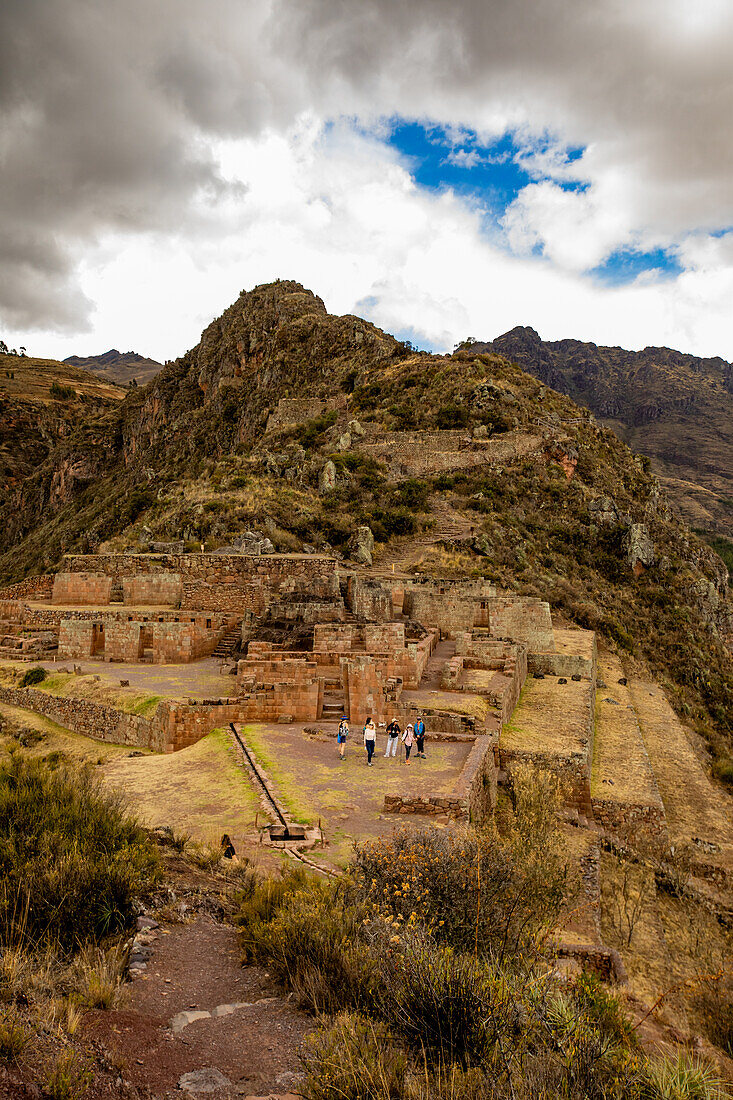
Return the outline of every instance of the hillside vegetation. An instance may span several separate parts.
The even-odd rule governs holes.
[[[655,470],[690,526],[733,538],[733,365],[718,357],[702,358],[665,348],[649,347],[637,352],[575,340],[543,341],[532,327],[518,327],[490,342],[470,344],[473,352],[496,352],[517,363],[526,371],[590,409],[632,448],[650,457]]]
[[[374,568],[403,567],[486,576],[505,586],[547,599],[570,619],[600,631],[619,648],[643,659],[674,687],[677,704],[713,747],[720,777],[730,775],[732,663],[724,639],[733,633],[727,594],[727,571],[722,561],[671,510],[648,465],[586,411],[494,352],[478,354],[471,347],[448,357],[419,353],[356,316],[331,317],[319,298],[296,283],[283,281],[246,292],[203,332],[200,343],[149,383],[78,423],[19,484],[3,506],[7,519],[0,573],[7,580],[54,567],[66,550],[148,548],[152,540],[213,549],[251,528],[269,536],[277,550],[329,549],[347,555],[358,525],[369,525],[377,542]],[[480,464],[447,470],[428,461],[418,477],[400,467],[405,449],[430,456],[431,439],[447,440],[458,451],[477,436],[487,447]],[[92,473],[85,479],[66,476],[74,468]],[[420,437],[416,432],[454,432],[452,436]]]

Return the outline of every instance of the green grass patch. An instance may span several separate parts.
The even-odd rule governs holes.
[[[256,758],[276,786],[276,794],[288,810],[293,820],[301,824],[311,824],[316,815],[312,805],[306,803],[300,790],[296,794],[294,788],[298,785],[294,775],[283,767],[268,745],[262,726],[246,726],[244,732],[247,745],[252,749]]]

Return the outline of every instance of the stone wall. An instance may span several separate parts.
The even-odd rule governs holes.
[[[95,569],[116,581],[143,575],[180,574],[183,586],[182,608],[227,612],[240,616],[248,610],[260,615],[265,613],[274,599],[284,594],[302,592],[322,598],[340,598],[339,581],[334,558],[316,555],[269,555],[265,558],[242,555],[212,555],[203,554],[149,554],[67,555],[64,560],[65,568],[73,574]]]
[[[178,751],[195,743],[214,729],[232,722],[276,721],[284,714],[300,721],[318,721],[322,707],[322,689],[317,682],[309,686],[307,705],[303,704],[303,690],[286,685],[276,685],[274,689],[235,699],[222,699],[193,704],[180,704],[163,700],[151,718],[125,713],[113,707],[83,699],[56,695],[33,688],[24,689],[0,687],[0,702],[34,711],[68,729],[96,740],[145,748],[162,754]]]
[[[459,632],[469,631],[475,626],[489,626],[488,600],[496,593],[495,587],[484,581],[433,580],[429,579],[410,582],[403,595],[403,611],[408,617],[424,624],[438,627],[443,635],[453,637]]]
[[[554,635],[549,604],[537,598],[508,596],[496,596],[488,599],[489,627],[492,636],[499,638],[508,638],[514,641],[526,643],[530,652],[551,652],[555,649]]]
[[[122,578],[123,604],[137,607],[146,605],[180,607],[183,594],[183,587],[181,575],[175,573],[164,572],[157,574],[141,574]]]
[[[595,681],[586,682],[586,696],[583,703],[584,746],[582,750],[572,750],[565,754],[550,752],[509,749],[500,744],[498,748],[499,765],[511,780],[512,770],[521,763],[551,772],[560,778],[566,789],[566,805],[591,819],[593,815],[590,784],[595,722]],[[558,720],[563,721],[560,714]]]
[[[92,644],[93,622],[89,620],[78,621],[72,620],[62,620],[59,629],[58,655],[62,658],[74,659],[90,658],[92,651]]]
[[[161,664],[186,663],[211,654],[215,648],[220,632],[213,629],[210,620],[191,622],[158,621],[154,619],[142,621],[121,617],[100,619],[94,615],[89,617],[62,619],[59,628],[59,657],[68,659],[97,658],[110,662],[136,662],[145,660]]]
[[[196,624],[187,623],[156,622],[152,624],[152,639],[151,646],[153,663],[161,664],[188,663],[199,658],[210,655],[216,647],[217,635],[210,630],[203,629]]]
[[[446,816],[457,820],[468,819],[475,824],[481,824],[493,811],[496,805],[497,779],[493,747],[495,740],[488,736],[480,736],[475,739],[467,759],[453,788],[448,794],[415,796],[404,794],[385,795],[383,812],[409,815]]]
[[[0,687],[0,701],[10,705],[34,711],[68,729],[96,740],[147,748],[158,748],[159,740],[156,730],[156,721],[120,711],[113,707],[82,699],[58,696],[33,688],[12,688]]]
[[[22,600],[27,599],[45,601],[52,599],[54,576],[50,574],[33,576],[26,578],[22,581],[0,589],[0,600]]]
[[[379,623],[319,623],[314,625],[314,651],[326,651],[336,653],[348,653],[354,651],[379,654],[405,652],[405,632],[404,623],[397,622]]]
[[[577,655],[547,652],[530,654],[528,660],[528,669],[530,673],[539,672],[546,675],[570,678],[575,674],[589,679],[595,677],[595,650],[592,658]]]
[[[596,822],[608,831],[630,839],[639,835],[652,836],[668,840],[668,833],[665,813],[662,805],[634,804],[607,799],[602,799],[594,796],[591,801],[593,816]]]
[[[62,621],[127,622],[158,623],[169,622],[182,622],[194,624],[200,630],[212,630],[216,633],[225,631],[237,625],[238,615],[220,612],[194,611],[154,610],[147,614],[128,610],[122,610],[115,606],[91,609],[86,608],[46,607],[37,608],[30,605],[23,605],[22,609],[23,621],[39,627],[59,627]]]
[[[387,622],[393,618],[392,595],[391,589],[379,582],[370,578],[365,578],[355,574],[347,576],[346,587],[346,606],[360,621],[381,622]]]
[[[510,719],[518,700],[527,675],[527,653],[524,645],[461,633],[457,637],[457,646],[465,655],[457,655],[448,662],[443,673],[442,686],[444,690],[467,691],[487,697],[492,705],[498,709],[498,729]],[[484,684],[469,675],[474,671],[495,673]]]
[[[106,624],[104,657],[105,661],[134,662],[141,661],[143,657],[143,647],[141,637],[142,623],[135,621],[131,622],[111,621]],[[70,657],[78,655],[68,652],[59,655]],[[89,625],[74,623],[74,627]],[[68,624],[62,622],[62,629]]]
[[[313,398],[281,398],[276,408],[269,416],[266,428],[268,432],[294,426],[318,417],[325,408],[324,404],[321,400]]]
[[[112,587],[112,578],[103,572],[76,571],[64,573],[57,573],[54,579],[52,597],[52,603],[59,605],[84,606],[100,606],[109,605]]]
[[[238,662],[236,682],[238,688],[253,684],[309,683],[319,675],[319,667],[317,662],[310,660],[310,654],[290,654],[280,653],[258,657],[250,656]]]
[[[360,724],[370,715],[376,723],[385,722],[395,709],[402,691],[402,682],[387,675],[387,662],[368,656],[363,657],[352,656],[342,658],[342,672],[346,710],[351,722]]]
[[[442,472],[510,462],[522,455],[540,452],[544,445],[542,436],[518,431],[483,440],[474,439],[468,430],[414,432],[383,432],[377,440],[359,443],[358,449],[387,464],[393,477],[421,477]]]

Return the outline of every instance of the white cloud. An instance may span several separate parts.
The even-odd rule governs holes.
[[[242,287],[280,275],[301,278],[339,311],[375,297],[374,315],[390,328],[419,330],[444,348],[462,335],[492,336],[516,323],[533,323],[545,336],[572,335],[632,346],[653,342],[733,356],[727,313],[733,263],[729,241],[710,234],[733,224],[732,81],[733,7],[722,0],[437,0],[297,0],[208,0],[164,0],[100,6],[91,0],[12,0],[0,9],[0,335],[58,354],[123,344],[166,358],[194,342],[204,321],[222,310]],[[424,194],[385,142],[384,118],[395,114],[441,124],[452,136],[452,157],[473,162],[472,131],[485,143],[512,127],[523,137],[533,178],[506,213],[505,226],[515,257],[487,238],[480,211],[452,195]],[[604,290],[583,274],[616,248],[676,247],[686,270],[678,279]],[[372,138],[341,123],[324,135],[324,122],[351,116]],[[559,185],[577,178],[588,186],[568,192]],[[566,148],[584,148],[581,159],[568,162]]]
[[[93,333],[83,338],[34,338],[30,350],[57,355],[100,351],[100,332],[106,346],[131,347],[159,358],[175,357],[197,341],[200,330],[246,287],[279,277],[296,278],[320,294],[332,312],[350,312],[366,301],[368,318],[390,331],[413,330],[438,350],[449,350],[466,335],[489,339],[517,324],[532,324],[548,340],[569,336],[635,348],[654,343],[733,358],[733,336],[729,323],[729,304],[733,290],[732,239],[689,238],[684,255],[689,268],[678,280],[643,281],[621,288],[601,287],[566,264],[509,255],[482,233],[481,214],[449,192],[438,194],[418,189],[393,148],[343,126],[325,131],[307,116],[288,133],[221,143],[216,154],[222,177],[238,185],[217,204],[199,207],[197,238],[138,237],[133,247],[121,237],[109,237],[83,272],[82,287],[99,302]]]

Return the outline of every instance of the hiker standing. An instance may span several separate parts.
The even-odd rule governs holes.
[[[376,745],[376,727],[371,715],[367,720],[364,727],[364,745],[367,755],[367,765],[372,767],[372,757],[374,753]]]
[[[414,727],[414,732],[416,740],[416,756],[425,759],[426,755],[424,751],[425,725],[422,716],[418,716],[417,720]]]
[[[343,714],[338,728],[337,739],[339,750],[340,761],[344,759],[346,742],[350,732],[348,722],[346,716]]]
[[[386,750],[384,755],[387,759],[389,756],[396,757],[401,729],[396,717],[394,716],[386,728],[387,739]]]
[[[402,736],[402,740],[405,747],[405,763],[409,764],[410,753],[415,739],[414,734],[414,729],[412,724],[408,724]]]

